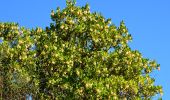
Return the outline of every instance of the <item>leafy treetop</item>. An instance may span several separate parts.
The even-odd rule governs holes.
[[[45,29],[38,28],[30,30],[23,27],[20,28],[16,23],[0,23],[0,36],[2,41],[0,45],[1,55],[1,74],[2,74],[1,78],[3,89],[3,98],[9,99],[10,98],[19,98],[23,97],[27,94],[31,94],[33,98],[40,99],[64,99],[68,98],[73,99],[124,99],[126,100],[133,99],[137,100],[150,99],[157,94],[162,94],[162,87],[154,85],[155,79],[149,76],[151,72],[156,69],[160,70],[159,64],[149,59],[143,58],[141,53],[136,50],[132,50],[127,43],[133,39],[128,32],[128,30],[123,21],[121,22],[119,27],[117,27],[111,23],[111,19],[104,18],[101,14],[94,12],[90,12],[90,8],[88,4],[82,7],[76,6],[74,1],[67,1],[67,7],[61,10],[58,6],[56,11],[51,11],[51,18],[53,22]]]

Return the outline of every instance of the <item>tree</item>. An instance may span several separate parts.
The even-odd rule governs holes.
[[[0,23],[0,35],[1,39],[0,50],[0,61],[1,81],[0,79],[1,87],[1,94],[2,98],[6,100],[17,99],[25,98],[25,95],[31,92],[36,88],[36,86],[32,87],[31,80],[32,73],[31,72],[33,67],[31,64],[31,60],[33,60],[33,57],[32,52],[34,52],[28,49],[30,49],[32,44],[32,40],[30,37],[30,32],[28,29],[22,28],[24,27],[19,28],[18,24],[12,23]]]
[[[11,98],[19,98],[23,97],[27,94],[31,94],[34,99],[64,99],[68,98],[73,99],[125,99],[132,100],[150,99],[157,94],[162,94],[162,87],[154,85],[155,79],[150,76],[151,72],[156,69],[160,69],[160,66],[153,60],[143,58],[141,53],[136,50],[132,50],[127,43],[132,40],[132,38],[127,29],[123,21],[121,22],[119,27],[117,27],[113,24],[111,24],[111,19],[106,19],[100,14],[95,12],[91,13],[88,4],[83,7],[79,7],[75,5],[75,1],[67,1],[67,6],[62,11],[58,7],[56,11],[51,11],[51,17],[53,21],[50,26],[45,29],[38,28],[30,30],[22,27],[20,29],[17,24],[5,23],[0,23],[0,37],[4,37],[0,46],[1,52],[1,72],[6,74],[1,75],[2,91],[6,91],[6,89],[11,89],[7,93],[1,92],[3,98],[10,97],[6,95],[11,94]]]

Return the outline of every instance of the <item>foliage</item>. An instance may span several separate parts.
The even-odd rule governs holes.
[[[0,76],[1,93],[2,99],[15,99],[24,98],[28,93],[35,99],[64,99],[68,98],[73,99],[112,99],[116,100],[120,99],[137,100],[150,99],[157,94],[162,94],[162,87],[154,85],[154,78],[150,77],[151,72],[156,69],[160,70],[159,64],[149,59],[143,58],[141,53],[136,50],[132,50],[127,43],[132,40],[132,38],[127,29],[123,21],[121,22],[119,27],[117,27],[113,24],[111,24],[111,19],[106,19],[100,14],[95,12],[91,13],[88,4],[83,7],[76,6],[74,1],[67,1],[67,6],[62,11],[58,7],[56,11],[51,11],[51,17],[53,21],[50,26],[45,29],[38,28],[30,30],[23,27],[19,28],[18,24],[12,23],[0,23],[0,36],[2,41],[0,45],[0,58],[1,62],[0,66],[1,78]]]

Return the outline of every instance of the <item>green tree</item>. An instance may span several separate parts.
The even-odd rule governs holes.
[[[57,8],[57,10],[51,12],[51,17],[53,21],[50,26],[45,29],[38,28],[31,30],[21,27],[21,28],[16,24],[12,23],[0,23],[0,36],[3,40],[0,45],[1,55],[1,63],[0,67],[1,75],[0,79],[2,99],[20,98],[25,97],[26,94],[31,94],[34,99],[100,99],[106,99],[117,100],[121,99],[130,100],[136,100],[151,99],[157,94],[162,94],[162,87],[154,85],[155,79],[149,76],[151,72],[156,69],[160,70],[159,64],[152,60],[143,58],[141,53],[136,50],[132,50],[127,43],[132,40],[132,38],[127,29],[123,21],[121,22],[119,27],[117,27],[111,23],[111,19],[104,18],[101,14],[94,12],[90,12],[90,8],[88,4],[82,7],[76,6],[74,1],[67,1],[67,6],[63,9]]]
[[[27,94],[30,87],[27,85],[31,85],[29,83],[30,77],[29,73],[30,75],[29,70],[31,70],[31,67],[26,60],[26,57],[29,52],[28,51],[29,41],[31,40],[28,36],[29,32],[25,29],[23,28],[19,28],[19,26],[17,24],[13,23],[0,23],[0,35],[1,39],[0,50],[0,65],[1,83],[1,95],[3,99],[7,100],[14,99],[25,98],[26,93]],[[26,34],[22,34],[24,33],[21,31],[25,31]],[[29,61],[29,58],[28,59]]]

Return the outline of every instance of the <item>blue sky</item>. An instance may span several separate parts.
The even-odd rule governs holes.
[[[151,75],[156,78],[156,84],[162,84],[164,92],[163,100],[168,100],[170,97],[170,88],[167,83],[170,83],[170,66],[169,68],[170,62],[170,44],[167,42],[170,42],[170,24],[169,26],[170,20],[170,0],[114,0],[107,0],[99,2],[99,0],[77,0],[77,5],[84,5],[88,2],[91,8],[91,11],[95,11],[100,12],[107,18],[111,18],[114,24],[119,25],[120,20],[124,20],[126,25],[128,28],[130,33],[132,34],[133,40],[130,44],[131,47],[140,51],[143,55],[143,56],[151,59],[155,59],[157,62],[161,64],[161,71],[156,71]],[[20,26],[24,26],[28,28],[34,28],[37,26],[45,28],[45,26],[49,26],[50,22],[51,22],[50,15],[51,10],[54,9],[54,11],[58,5],[62,8],[65,7],[65,0],[1,0],[0,5],[0,22],[19,22]]]

